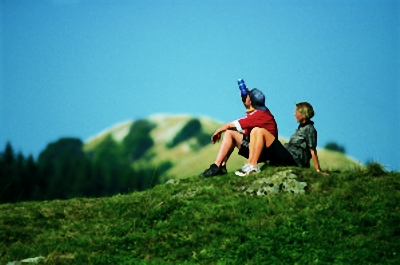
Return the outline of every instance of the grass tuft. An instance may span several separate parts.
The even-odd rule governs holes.
[[[374,177],[381,177],[386,175],[387,173],[386,169],[380,164],[376,162],[372,162],[368,164],[367,165],[366,170],[368,174]]]

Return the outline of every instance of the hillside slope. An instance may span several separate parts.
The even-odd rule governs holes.
[[[400,173],[387,173],[377,165],[370,165],[366,169],[332,173],[328,178],[307,169],[293,168],[291,172],[284,168],[269,168],[261,173],[242,178],[231,174],[207,179],[189,178],[167,182],[147,191],[102,198],[78,198],[61,201],[27,202],[11,204],[0,204],[0,264],[27,259],[41,258],[43,264],[139,264],[246,264],[250,265],[267,264],[400,264],[400,213],[398,203],[400,199]],[[302,189],[296,189],[293,183],[301,184]]]
[[[173,147],[167,146],[181,131],[188,123],[194,119],[198,120],[201,124],[201,128],[206,134],[210,135],[222,124],[208,117],[195,117],[188,115],[177,115],[157,114],[149,117],[145,120],[155,125],[154,129],[150,133],[155,145],[151,149],[146,151],[148,155],[139,161],[134,162],[137,164],[147,164],[156,166],[164,161],[170,161],[173,165],[161,178],[165,180],[171,178],[180,178],[193,175],[197,175],[213,163],[217,154],[219,147],[219,143],[213,145],[211,142],[203,147],[197,143],[196,137],[191,137]],[[358,162],[344,154],[323,149],[318,149],[322,169],[332,170],[339,169],[351,169],[360,165]],[[130,127],[133,125],[134,121],[128,121],[118,124],[108,129],[89,139],[85,144],[85,151],[91,151],[96,150],[96,146],[110,134],[115,141],[121,144],[124,138],[129,132]],[[231,172],[241,167],[244,163],[245,159],[237,154],[237,150],[235,150],[230,159],[227,169]],[[279,139],[283,142],[287,141],[284,139]]]

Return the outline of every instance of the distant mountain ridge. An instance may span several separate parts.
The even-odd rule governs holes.
[[[142,166],[147,164],[154,167],[167,161],[173,166],[165,172],[161,179],[180,178],[197,175],[213,163],[217,154],[220,144],[213,144],[208,139],[222,123],[205,116],[195,117],[197,116],[185,115],[156,114],[140,120],[150,123],[154,126],[149,135],[154,143],[150,149],[145,151],[146,155],[137,161],[132,161],[134,167],[137,163]],[[83,147],[86,152],[95,152],[97,146],[109,136],[119,144],[123,144],[123,140],[128,134],[133,124],[138,121],[131,120],[118,123],[104,130],[98,134],[88,139]],[[320,159],[320,163],[323,169],[342,169],[351,168],[359,166],[358,162],[344,154],[323,149],[318,148],[318,154]],[[237,154],[236,149],[231,156],[228,165],[228,171],[233,171],[241,167],[246,160]],[[172,142],[178,137],[185,139],[174,146]],[[284,139],[279,139],[283,142],[288,141]],[[196,131],[202,132],[200,136]],[[192,129],[188,128],[192,125]]]

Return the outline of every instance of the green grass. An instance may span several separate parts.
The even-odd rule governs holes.
[[[297,195],[286,193],[263,196],[250,196],[243,193],[241,186],[250,186],[253,181],[272,175],[287,168],[267,168],[259,174],[243,178],[232,174],[206,179],[200,179],[194,176],[179,180],[177,184],[163,184],[147,191],[104,198],[76,198],[64,201],[26,202],[0,205],[0,265],[13,261],[44,256],[43,264],[400,264],[400,172],[385,172],[378,164],[371,164],[365,169],[331,172],[329,177],[324,177],[313,170],[292,168],[299,181],[307,182],[306,195]]]

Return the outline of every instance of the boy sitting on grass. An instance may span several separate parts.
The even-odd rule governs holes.
[[[239,155],[249,158],[249,148],[250,134],[254,128],[261,128],[273,136],[278,138],[278,130],[276,122],[273,115],[265,105],[265,96],[261,91],[255,88],[250,91],[248,89],[248,95],[241,97],[246,110],[246,116],[237,120],[223,124],[220,128],[218,128],[212,136],[211,140],[214,144],[220,140],[223,132],[224,136],[215,161],[211,166],[199,175],[199,177],[210,177],[218,175],[223,175],[227,173],[226,164],[231,154],[236,146],[239,150]],[[259,155],[259,162],[268,160],[267,152],[261,151],[262,150],[267,150],[267,148],[261,148]],[[251,167],[257,172],[261,171],[257,165],[256,167]]]

